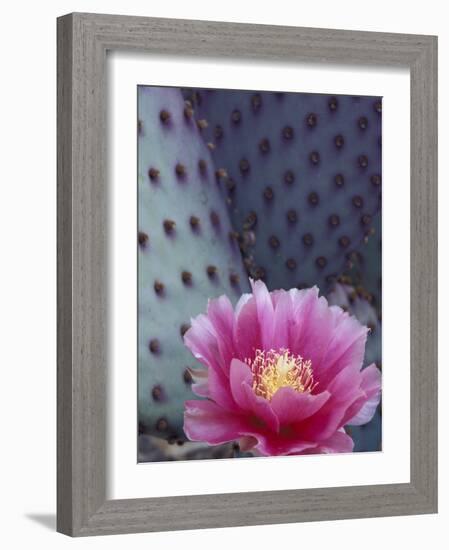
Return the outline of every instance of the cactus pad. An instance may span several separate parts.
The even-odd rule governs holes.
[[[229,236],[231,229],[225,204],[217,187],[213,160],[200,135],[200,130],[184,102],[180,90],[173,88],[139,87],[138,92],[138,276],[139,280],[138,315],[139,319],[138,338],[138,399],[140,432],[172,440],[185,440],[182,428],[184,401],[193,397],[190,387],[191,379],[187,368],[195,366],[193,357],[183,343],[183,335],[189,326],[190,319],[205,310],[208,298],[226,294],[235,301],[247,288],[248,283],[237,244]]]
[[[376,97],[334,96],[315,94],[234,91],[226,90],[185,90],[184,95],[193,106],[197,118],[203,121],[202,135],[212,148],[212,154],[216,164],[225,174],[219,181],[227,201],[232,222],[237,230],[247,269],[252,277],[264,279],[270,289],[318,285],[324,292],[350,264],[351,253],[356,250],[370,232],[373,218],[380,206],[381,166],[381,99]]]

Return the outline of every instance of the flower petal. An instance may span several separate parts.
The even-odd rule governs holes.
[[[290,349],[289,335],[290,327],[292,323],[292,303],[290,293],[283,291],[278,291],[274,312],[273,334],[270,348],[277,350],[282,349]]]
[[[251,436],[243,436],[238,441],[240,449],[243,452],[249,451],[257,445],[258,441],[255,437]]]
[[[265,284],[260,280],[254,282],[251,279],[251,284],[256,305],[258,322],[260,328],[260,332],[262,349],[269,350],[272,346],[272,339],[274,324],[274,312],[272,300],[269,292]]]
[[[303,435],[304,439],[321,440],[327,439],[335,432],[344,425],[345,415],[350,406],[366,394],[360,389],[361,377],[361,373],[352,365],[350,365],[339,373],[329,385],[327,389],[330,394],[330,398],[317,413],[300,424],[300,428]]]
[[[325,453],[349,453],[353,451],[354,446],[354,442],[350,436],[346,434],[344,430],[339,430],[336,432],[325,441],[320,442],[316,452]]]
[[[221,372],[210,369],[207,384],[208,382],[208,397],[225,409],[231,411],[236,410],[236,405],[231,393],[229,381],[227,377]]]
[[[254,424],[260,431],[268,430],[275,433],[279,432],[279,422],[269,402],[265,399],[263,397],[257,396],[251,386],[243,382],[242,387],[243,391],[246,395],[247,410],[253,413],[254,416],[250,418],[250,423]]]
[[[209,369],[205,369],[201,368],[197,369],[191,368],[187,368],[188,371],[192,379],[192,383],[191,388],[193,392],[197,395],[201,397],[209,397],[208,377]]]
[[[214,445],[236,440],[242,436],[246,435],[245,424],[244,420],[238,416],[227,412],[213,402],[209,401],[192,400],[185,402],[184,425],[184,431],[189,440],[194,441],[203,441]]]
[[[292,344],[291,352],[300,353],[299,349],[304,338],[304,334],[307,327],[307,321],[310,312],[318,299],[318,287],[313,287],[313,288],[301,290],[291,289],[289,293],[292,299],[292,316],[294,323],[290,328],[290,340]]]
[[[276,456],[291,455],[308,454],[315,451],[314,450],[317,446],[316,442],[305,441],[298,439],[299,440],[291,439],[277,439],[260,437],[258,443],[255,448],[261,456]]]
[[[314,365],[314,373],[322,389],[326,388],[332,379],[344,368],[351,364],[360,370],[362,366],[368,329],[359,323],[355,317],[345,314],[338,317],[338,323],[334,330],[326,353],[319,365]]]
[[[272,408],[278,418],[281,425],[297,423],[315,414],[326,402],[331,395],[326,391],[316,395],[305,393],[299,393],[289,387],[283,387],[276,392],[271,401]]]
[[[207,315],[215,330],[218,348],[219,353],[222,359],[222,364],[224,367],[224,372],[227,373],[231,360],[235,356],[233,340],[234,314],[233,308],[229,299],[224,295],[216,299],[209,300],[208,304]]]
[[[379,404],[381,395],[381,375],[380,371],[375,364],[372,364],[361,371],[362,380],[361,387],[366,395],[366,400],[361,400],[361,402],[357,402],[352,410],[348,411],[348,414],[354,414],[354,416],[347,421],[346,424],[353,425],[362,425],[368,423],[372,418]]]
[[[206,316],[202,314],[191,320],[191,326],[184,336],[184,342],[196,359],[206,366],[223,372],[223,365],[220,359],[218,344],[214,328],[212,324]]]
[[[261,431],[268,429],[273,432],[277,432],[279,428],[279,422],[269,402],[265,399],[255,394],[252,385],[252,381],[253,377],[249,366],[241,361],[234,359],[231,364],[230,375],[231,391],[235,401],[241,410],[249,414],[249,422],[253,424]]]
[[[251,293],[246,293],[241,295],[235,307],[235,316],[237,319],[242,309],[247,302],[251,299],[253,299],[253,297]]]
[[[301,322],[300,329],[292,346],[293,350],[307,360],[311,359],[314,371],[318,369],[328,349],[334,327],[334,314],[330,311],[325,297],[318,297],[316,289],[311,289],[305,297],[307,301],[307,306],[305,310],[300,312],[301,317],[300,322]],[[299,318],[295,317],[296,321]]]
[[[246,394],[242,387],[244,383],[251,386],[253,377],[249,366],[245,363],[235,358],[231,363],[230,374],[230,386],[232,395],[237,405],[244,409],[247,407],[247,401]]]
[[[261,348],[261,338],[258,320],[256,303],[253,296],[250,300],[246,301],[242,307],[235,324],[234,329],[234,344],[237,356],[241,360],[254,357],[255,351],[256,349]]]
[[[194,383],[190,386],[194,394],[200,397],[202,397],[209,398],[210,396],[209,387],[207,383],[208,382],[202,382],[198,383]]]

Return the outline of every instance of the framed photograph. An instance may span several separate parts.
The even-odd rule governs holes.
[[[77,536],[429,513],[437,511],[437,102],[437,38],[427,36],[192,21],[91,14],[71,14],[58,19],[58,531]]]

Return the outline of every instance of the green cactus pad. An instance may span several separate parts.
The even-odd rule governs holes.
[[[187,368],[198,366],[183,342],[183,334],[188,329],[191,318],[206,310],[208,298],[226,294],[234,303],[242,293],[249,289],[238,246],[232,236],[232,230],[225,204],[217,186],[214,164],[209,151],[201,137],[199,129],[178,89],[140,86],[138,90],[138,274],[139,278],[138,293],[138,400],[139,428],[141,432],[171,440],[184,441],[183,422],[184,401],[194,397],[190,387],[191,380]]]

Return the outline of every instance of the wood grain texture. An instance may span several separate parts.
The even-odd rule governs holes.
[[[72,260],[71,255],[72,241],[71,224],[72,216],[71,209],[72,199],[71,194],[72,182],[71,178],[72,156],[71,144],[72,126],[72,58],[71,54],[72,38],[72,22],[70,17],[58,20],[57,67],[58,76],[57,81],[58,111],[57,124],[58,155],[57,164],[57,251],[58,255],[57,270],[57,315],[58,319],[57,342],[57,359],[58,363],[57,384],[57,501],[64,504],[64,512],[60,514],[60,508],[58,504],[57,527],[59,531],[69,533],[72,525],[72,436],[71,432],[72,420],[72,342],[71,321],[72,309],[71,294]]]
[[[437,38],[429,36],[363,32],[85,14],[71,14],[58,19],[58,515],[58,531],[74,536],[294,522],[394,515],[430,513],[437,510],[437,147]],[[162,54],[257,59],[295,62],[302,61],[345,64],[371,64],[410,67],[411,76],[411,482],[403,484],[144,499],[106,501],[106,460],[107,307],[108,235],[106,153],[106,51],[123,49]]]

